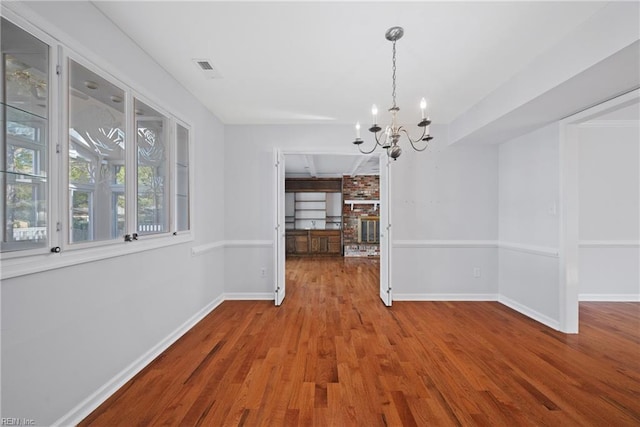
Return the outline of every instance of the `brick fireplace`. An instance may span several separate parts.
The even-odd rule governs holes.
[[[353,200],[357,202],[352,205],[345,203],[343,205],[343,230],[344,256],[349,256],[353,257],[362,256],[380,256],[379,243],[373,243],[363,242],[359,234],[362,229],[361,220],[374,220],[379,217],[379,204],[370,203],[373,201],[379,201],[379,176],[372,175],[354,176],[355,177],[343,176],[343,201]],[[361,200],[369,203],[356,203]]]

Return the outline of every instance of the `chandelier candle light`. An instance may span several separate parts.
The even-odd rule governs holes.
[[[368,130],[374,134],[376,143],[370,151],[363,150],[361,146],[364,142],[361,138],[360,131],[360,123],[356,122],[356,138],[353,142],[363,154],[370,154],[379,146],[387,151],[387,155],[395,160],[401,155],[402,151],[399,144],[402,131],[415,151],[424,151],[427,147],[428,142],[434,138],[429,133],[430,118],[426,116],[426,101],[423,97],[420,104],[422,119],[417,126],[422,128],[422,135],[418,138],[413,140],[406,129],[397,123],[397,114],[400,109],[396,104],[396,41],[403,37],[404,31],[402,27],[392,27],[386,31],[385,38],[393,43],[392,70],[392,107],[387,111],[391,112],[391,124],[386,126],[383,133],[377,121],[378,108],[373,104],[371,111],[373,118],[373,124]],[[424,146],[420,148],[419,144],[424,141]]]

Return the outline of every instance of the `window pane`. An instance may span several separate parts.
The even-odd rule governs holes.
[[[3,225],[1,246],[2,252],[7,251],[42,247],[47,244],[47,154],[49,58],[47,45],[1,17],[1,26],[2,74],[0,93],[0,125],[1,129],[0,152],[0,188],[2,203],[0,214],[0,221]]]
[[[85,191],[71,191],[71,209],[72,233],[71,240],[74,242],[80,242],[93,240],[92,235],[91,219],[92,217],[92,193]]]
[[[169,232],[169,217],[168,203],[169,199],[167,141],[166,133],[168,128],[166,117],[136,98],[134,108],[136,116],[137,146],[137,226],[138,234],[148,234]]]
[[[69,67],[69,154],[70,226],[70,243],[106,240],[120,238],[124,233],[124,225],[119,223],[124,219],[124,198],[117,203],[113,202],[115,196],[124,193],[125,132],[124,91],[112,83],[70,59]]]
[[[176,199],[177,231],[189,230],[189,130],[178,124],[177,126],[176,151]]]
[[[117,231],[117,235],[124,235],[126,230],[125,225],[125,208],[125,193],[114,193],[113,206],[113,210],[117,212],[115,219],[114,227]]]

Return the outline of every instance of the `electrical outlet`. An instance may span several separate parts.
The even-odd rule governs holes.
[[[476,278],[480,278],[481,276],[481,268],[479,267],[474,267],[473,270],[473,277]]]
[[[261,268],[260,273],[261,277],[264,277],[262,278],[266,277],[266,268],[262,267],[264,268]]]

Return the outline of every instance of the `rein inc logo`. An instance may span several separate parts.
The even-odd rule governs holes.
[[[25,418],[3,417],[0,420],[0,425],[3,426],[35,426],[36,424],[35,419]]]

